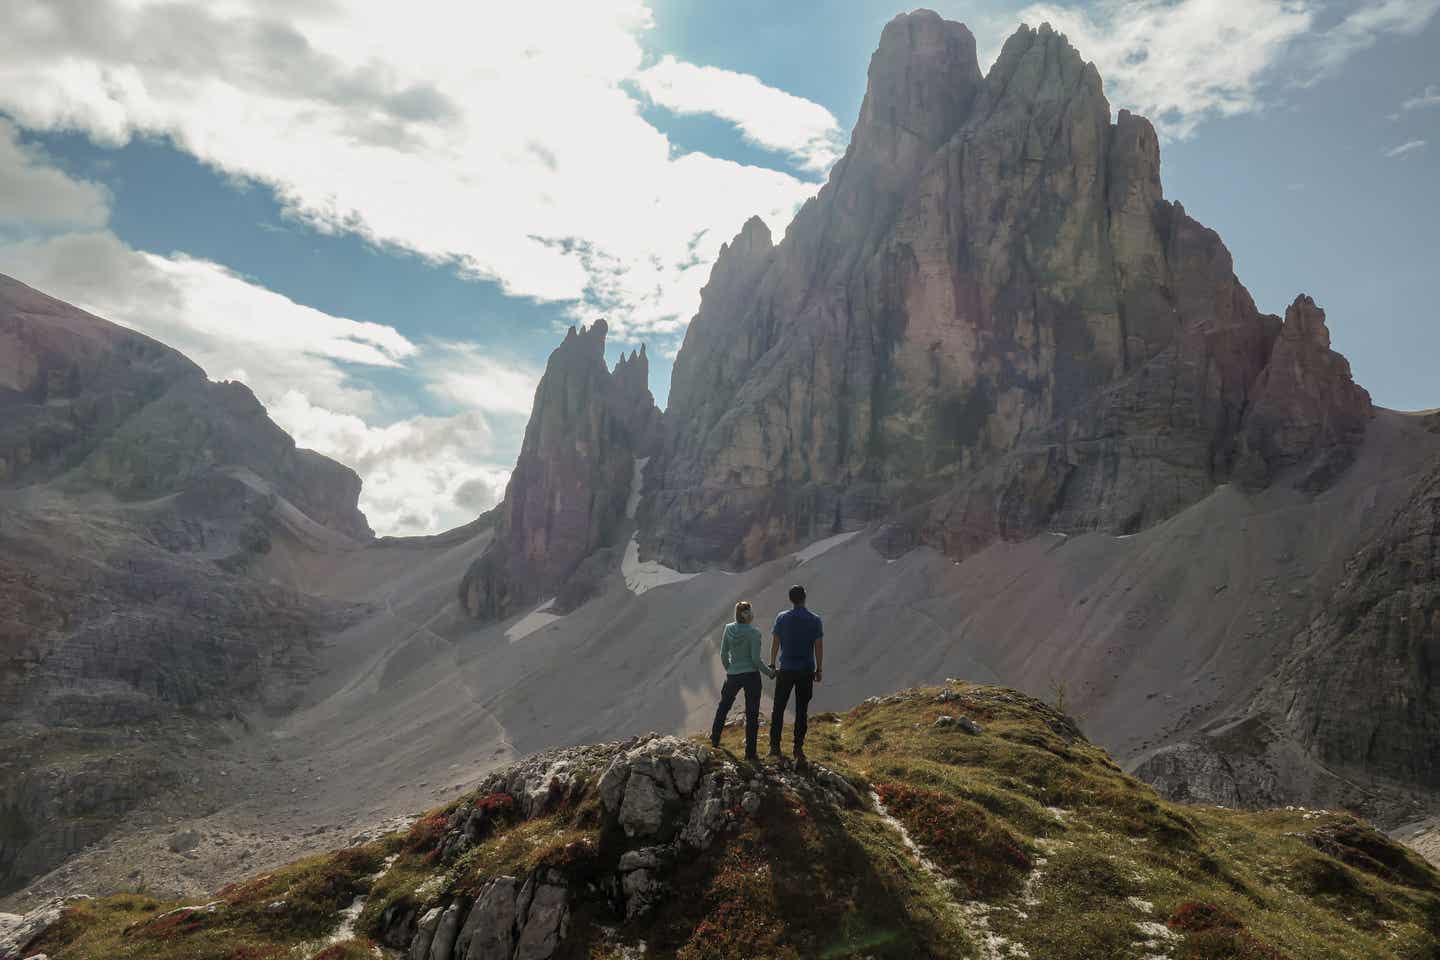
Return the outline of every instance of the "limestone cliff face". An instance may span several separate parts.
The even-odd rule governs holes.
[[[908,509],[914,537],[960,554],[1001,536],[1025,536],[1046,526],[1134,530],[1164,518],[1235,475],[1240,459],[1256,483],[1353,435],[1369,409],[1329,350],[1291,348],[1279,318],[1259,314],[1219,237],[1162,197],[1157,136],[1148,121],[1123,110],[1113,124],[1098,72],[1049,26],[1020,28],[982,79],[968,29],[921,10],[888,25],[871,63],[869,90],[847,154],[775,247],[764,224],[752,220],[720,256],[675,366],[665,456],[643,516],[643,550],[680,566],[754,563],[803,538]],[[1261,377],[1277,360],[1300,372]],[[1267,439],[1283,420],[1286,439]]]
[[[622,357],[612,373],[603,359],[608,325],[600,319],[590,328],[571,329],[562,344],[552,353],[539,386],[519,457],[498,512],[496,535],[489,549],[473,564],[460,585],[460,601],[469,614],[484,619],[503,617],[553,593],[594,550],[617,543],[631,490],[636,458],[648,456],[658,442],[659,414],[648,388],[648,359],[643,350]]]

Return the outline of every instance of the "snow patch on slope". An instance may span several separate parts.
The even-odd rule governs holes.
[[[514,643],[552,623],[562,619],[564,615],[547,612],[554,606],[556,598],[551,598],[538,606],[532,611],[511,625],[504,633],[509,642]]]
[[[640,562],[638,554],[638,535],[632,537],[627,546],[622,563],[622,572],[628,589],[637,596],[657,587],[687,581],[698,574],[680,572],[654,561]]]
[[[628,543],[622,561],[622,573],[628,589],[637,596],[657,587],[686,581],[698,575],[679,572],[654,561],[641,562],[639,558],[638,531]],[[643,473],[650,457],[635,459],[631,490],[625,511],[628,518],[634,519],[638,511],[643,485]]]
[[[800,551],[796,552],[793,556],[801,564],[810,561],[831,550],[843,544],[863,531],[857,530],[835,535],[812,543]]]
[[[632,484],[626,508],[626,517],[632,520],[636,517],[641,498],[643,483],[643,472],[650,459],[649,457],[635,459],[632,478]]]

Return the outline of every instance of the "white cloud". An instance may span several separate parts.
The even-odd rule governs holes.
[[[1411,34],[1420,31],[1440,9],[1440,0],[1379,0],[1361,3],[1337,24],[1319,35],[1312,51],[1306,51],[1313,59],[1309,65],[1312,70],[1311,81],[1333,71],[1355,54],[1371,47],[1385,34]]]
[[[393,536],[432,533],[468,522],[500,501],[509,475],[509,466],[498,464],[491,427],[478,411],[447,417],[414,417],[383,426],[372,426],[359,417],[312,405],[300,391],[290,391],[269,405],[270,415],[300,443],[352,466],[365,479],[359,504],[375,531]]]
[[[429,391],[437,397],[463,408],[524,417],[530,414],[540,374],[522,362],[502,360],[480,344],[444,341],[435,344],[427,351],[420,364]]]
[[[635,84],[656,104],[681,115],[710,114],[732,123],[749,143],[787,154],[808,170],[824,172],[842,155],[846,140],[833,113],[821,105],[767,85],[754,76],[715,67],[684,63],[668,55],[635,76]]]
[[[40,151],[20,143],[18,132],[12,124],[0,116],[0,229],[12,229],[22,226],[31,231],[55,229],[82,229],[102,226],[108,219],[108,194],[103,186],[88,181],[75,179],[53,166]]]
[[[1035,26],[1047,21],[1066,35],[1084,57],[1097,63],[1111,101],[1149,117],[1163,135],[1178,138],[1189,137],[1204,120],[1252,112],[1260,108],[1262,83],[1288,46],[1312,27],[1314,16],[1307,3],[1290,0],[1102,0],[1090,7],[1044,3],[1028,6],[1020,19]]]
[[[1440,85],[1431,84],[1426,86],[1423,92],[1413,97],[1406,99],[1400,107],[1404,111],[1440,106]]]
[[[1367,0],[1356,5],[1332,27],[1319,29],[1319,22],[1329,6],[1319,0],[1099,0],[1092,4],[1040,2],[1024,8],[1019,18],[1035,26],[1046,20],[1069,37],[1082,55],[1097,64],[1112,102],[1148,116],[1165,137],[1186,138],[1205,120],[1254,112],[1267,106],[1267,88],[1281,81],[1312,84],[1385,35],[1413,33],[1423,28],[1440,8],[1440,0]]]
[[[181,351],[201,366],[212,379],[242,379],[265,401],[300,385],[312,399],[340,410],[366,414],[376,406],[373,393],[350,382],[338,362],[396,368],[418,349],[391,327],[330,316],[247,281],[218,264],[177,255],[164,257],[132,249],[108,231],[68,234],[0,246],[0,270],[102,317],[143,332]]]
[[[1398,157],[1416,150],[1423,148],[1427,145],[1427,141],[1420,139],[1413,139],[1390,149],[1384,151],[1384,156],[1388,158]]]
[[[605,312],[620,339],[683,327],[697,306],[704,267],[751,213],[782,224],[819,185],[773,170],[675,152],[667,138],[646,122],[629,86],[644,64],[639,38],[650,25],[649,9],[639,0],[548,0],[527,4],[455,4],[446,0],[337,0],[286,7],[256,0],[54,0],[44,5],[0,3],[0,107],[27,128],[82,130],[97,140],[120,143],[137,134],[168,135],[177,146],[227,174],[270,184],[291,214],[323,230],[353,232],[500,282],[509,294],[576,303],[576,312]],[[805,150],[818,164],[823,117],[757,82],[750,90],[757,113],[731,111],[731,119],[750,135]],[[803,115],[799,134],[780,128]]]

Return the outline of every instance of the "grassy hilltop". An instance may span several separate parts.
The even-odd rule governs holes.
[[[420,818],[408,831],[295,863],[218,891],[208,905],[163,903],[137,892],[75,903],[20,956],[43,952],[52,960],[255,960],[391,956],[557,958],[777,958],[946,958],[1339,960],[1345,958],[1440,959],[1440,875],[1418,857],[1346,813],[1293,809],[1253,812],[1167,804],[1082,736],[1071,720],[1040,702],[1003,688],[953,684],[912,690],[812,720],[809,769],[770,762],[753,768],[739,760],[740,732],[732,727],[718,753],[697,739],[651,738],[550,752],[490,776],[476,791]]]

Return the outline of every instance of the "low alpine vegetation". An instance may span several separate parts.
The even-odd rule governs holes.
[[[205,904],[172,904],[129,893],[74,904],[29,947],[52,959],[345,960],[378,956],[553,958],[671,957],[680,960],[1025,956],[1058,960],[1166,958],[1170,960],[1431,960],[1440,955],[1440,875],[1420,858],[1347,813],[1293,809],[1250,812],[1171,804],[1123,772],[1067,718],[1039,701],[1005,689],[953,683],[867,701],[847,713],[822,715],[812,725],[808,767],[743,761],[739,730],[728,731],[718,751],[699,738],[650,737],[539,754],[489,776],[474,792],[420,818],[408,831],[277,869],[220,890]]]

